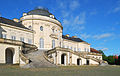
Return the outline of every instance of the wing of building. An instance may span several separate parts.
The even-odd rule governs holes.
[[[35,63],[35,59],[34,55],[32,56],[31,57],[29,53],[38,52],[41,54],[38,55],[35,53],[36,55],[37,56],[43,56],[44,60],[46,60],[50,63],[56,65],[66,66],[71,65],[98,65],[103,61],[102,59],[102,55],[90,47],[90,44],[81,39],[76,36],[74,36],[70,37],[69,34],[65,35],[63,35],[63,27],[60,22],[56,19],[54,15],[50,13],[47,9],[43,8],[39,8],[32,10],[27,13],[23,13],[23,15],[20,19],[16,19],[16,18],[12,20],[1,17],[0,18],[0,59],[0,63],[5,64],[16,64],[25,65],[30,64],[30,61],[34,63]],[[43,63],[36,62],[37,63],[41,64]],[[42,55],[41,52],[41,50],[42,51]]]

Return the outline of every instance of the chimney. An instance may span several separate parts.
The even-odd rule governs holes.
[[[23,13],[23,16],[26,16],[27,14],[28,13]]]
[[[77,38],[77,36],[72,36],[72,38]]]
[[[20,21],[16,18],[14,18],[13,21],[18,22]]]
[[[69,34],[64,35],[67,37],[69,37]]]

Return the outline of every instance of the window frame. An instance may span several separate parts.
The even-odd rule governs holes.
[[[43,31],[43,26],[40,26],[40,31]]]

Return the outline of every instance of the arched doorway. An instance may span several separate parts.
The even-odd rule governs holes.
[[[89,65],[89,60],[87,58],[86,63],[86,65]]]
[[[7,48],[5,51],[6,64],[13,64],[13,53],[14,49],[11,48]]]
[[[67,59],[66,54],[62,54],[61,57],[61,64],[67,65],[66,64],[66,59],[67,61],[66,57]]]
[[[77,59],[77,65],[81,65],[81,59],[79,59],[81,58]]]

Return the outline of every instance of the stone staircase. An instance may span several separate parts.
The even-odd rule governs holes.
[[[30,54],[24,54],[28,59],[29,57],[30,63],[24,66],[21,67],[23,68],[33,68],[46,67],[58,67],[56,65],[51,62],[49,58],[47,58],[47,57],[44,52],[45,51],[39,50],[38,51],[29,53]]]
[[[96,58],[93,58],[89,56],[87,56],[87,53],[83,54],[85,53],[74,52],[74,54],[79,56],[85,59],[91,59],[92,60],[100,63],[104,61]]]

